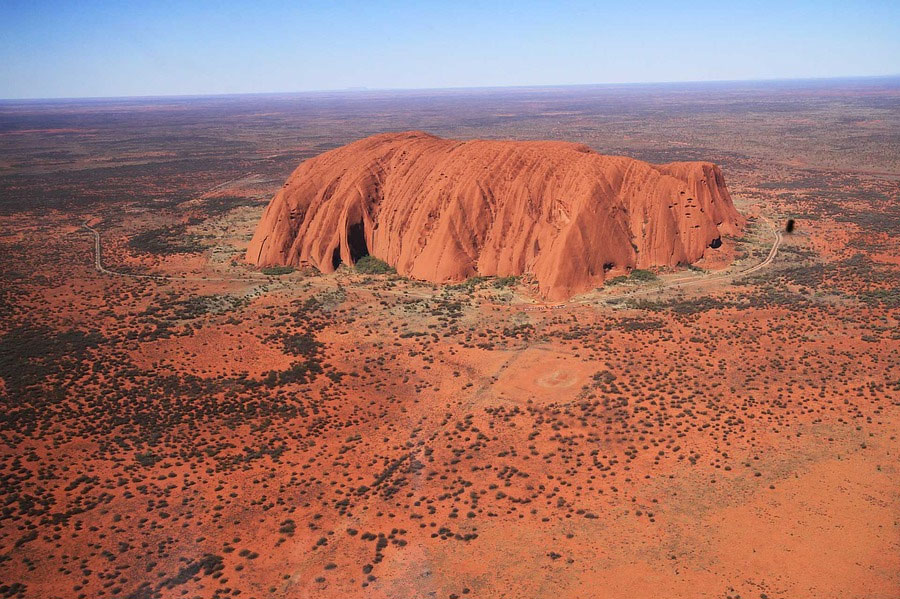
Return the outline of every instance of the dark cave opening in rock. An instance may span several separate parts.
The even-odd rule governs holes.
[[[348,235],[347,237],[351,260],[354,263],[361,258],[369,255],[366,239],[364,226],[362,222],[350,226],[348,230]]]
[[[347,234],[347,241],[350,254],[350,258],[351,264],[355,264],[359,259],[369,255],[368,247],[366,241],[364,224],[361,222],[349,226]],[[337,245],[332,254],[332,267],[336,270],[343,262],[341,255],[341,247]]]
[[[717,237],[710,242],[709,245],[710,248],[715,249],[721,247],[722,243],[721,237]]]

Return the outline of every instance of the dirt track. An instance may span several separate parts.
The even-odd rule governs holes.
[[[500,307],[512,307],[526,311],[557,310],[575,306],[592,305],[603,305],[611,301],[641,296],[671,288],[681,288],[722,279],[733,279],[755,273],[771,264],[775,258],[783,238],[783,234],[769,219],[765,219],[772,227],[773,243],[766,258],[760,262],[736,273],[723,273],[704,276],[700,278],[696,275],[683,276],[669,280],[660,285],[642,287],[617,294],[605,295],[599,298],[576,300],[562,303],[530,305],[522,306],[518,304],[491,304]],[[233,282],[273,282],[272,277],[265,276],[225,277],[206,276],[198,277],[128,273],[109,269],[104,266],[102,260],[102,238],[98,231],[86,222],[81,226],[92,233],[94,237],[94,267],[100,273],[112,276],[120,276],[138,279],[150,279],[164,281]],[[404,291],[380,290],[376,293],[430,299],[433,295]],[[322,288],[332,288],[332,286],[306,280],[304,284]]]

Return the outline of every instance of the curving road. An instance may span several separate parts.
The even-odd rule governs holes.
[[[765,259],[740,271],[708,275],[700,278],[696,275],[683,276],[671,279],[660,285],[645,287],[599,297],[552,304],[490,304],[494,306],[527,311],[554,310],[577,306],[605,304],[612,300],[631,298],[654,293],[671,288],[682,288],[722,279],[732,279],[752,274],[773,263],[783,239],[783,233],[770,219],[764,218],[772,227],[773,243]],[[102,264],[102,240],[99,232],[85,221],[81,226],[94,235],[94,266],[97,271],[105,275],[127,277],[137,279],[148,279],[164,281],[231,282],[273,282],[273,278],[265,275],[257,276],[227,277],[205,276],[179,276],[130,273],[108,269]],[[418,293],[414,291],[375,290],[365,289],[376,294],[384,294],[427,299],[433,298],[435,294]],[[304,279],[303,284],[315,287],[333,289],[332,285]]]
[[[783,232],[773,224],[771,220],[764,218],[772,226],[773,243],[765,259],[755,264],[737,272],[728,272],[708,275],[700,278],[696,275],[683,276],[667,280],[663,284],[627,291],[617,294],[605,295],[599,298],[588,300],[578,300],[568,303],[585,304],[622,299],[649,294],[671,288],[682,288],[722,279],[734,279],[752,274],[764,268],[772,263],[776,257],[783,238]]]

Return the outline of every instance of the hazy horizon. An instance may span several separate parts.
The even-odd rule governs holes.
[[[105,100],[180,99],[255,96],[285,96],[296,95],[389,93],[490,91],[556,89],[563,90],[575,88],[599,88],[606,87],[620,89],[663,87],[726,86],[781,84],[852,83],[875,83],[881,81],[895,81],[900,85],[900,72],[881,75],[856,75],[821,77],[807,77],[756,79],[743,79],[663,81],[617,82],[560,84],[499,85],[440,87],[379,88],[371,87],[353,87],[333,89],[289,90],[272,90],[252,92],[206,93],[187,93],[103,96],[0,97],[0,102],[78,101]]]
[[[184,96],[365,90],[409,90],[750,81],[897,76],[900,53],[900,4],[875,0],[861,3],[764,1],[748,7],[704,2],[675,7],[655,1],[638,10],[618,4],[525,2],[514,13],[499,6],[476,4],[320,2],[297,4],[267,0],[247,7],[236,3],[116,3],[91,0],[77,5],[61,2],[7,2],[0,6],[0,18],[6,25],[0,44],[0,98],[12,100]]]

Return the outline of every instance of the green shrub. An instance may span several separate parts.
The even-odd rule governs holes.
[[[640,269],[635,269],[628,275],[621,275],[608,280],[606,284],[611,286],[629,283],[633,283],[648,282],[657,280],[659,278],[652,271]]]
[[[292,537],[296,529],[296,525],[295,521],[291,519],[287,519],[281,523],[279,530],[280,533],[288,535]]]
[[[295,271],[294,267],[290,266],[283,266],[277,265],[275,266],[265,267],[260,270],[264,275],[271,276],[278,276],[291,273]]]
[[[659,278],[652,271],[640,269],[636,269],[631,272],[630,277],[632,280],[637,281],[644,282],[657,280]]]
[[[520,277],[516,276],[508,276],[504,277],[499,277],[494,280],[493,284],[495,288],[502,288],[516,285],[519,281]]]
[[[364,274],[391,274],[396,273],[396,269],[385,262],[370,255],[366,255],[357,260],[354,266],[357,272]]]
[[[152,453],[148,452],[146,453],[139,453],[135,455],[136,461],[141,465],[147,467],[151,467],[161,459]]]
[[[473,276],[459,283],[447,286],[448,289],[456,291],[462,291],[471,293],[479,285],[487,280],[487,277],[481,276]]]

